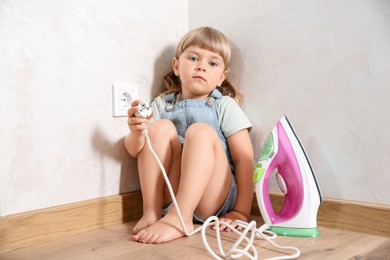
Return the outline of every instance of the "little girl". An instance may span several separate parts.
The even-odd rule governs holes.
[[[210,27],[203,27],[188,32],[177,46],[176,54],[172,61],[173,70],[164,78],[166,92],[154,99],[152,103],[154,114],[149,118],[145,119],[134,117],[139,101],[134,101],[128,112],[128,121],[130,132],[125,139],[125,146],[130,155],[137,158],[140,182],[143,200],[143,215],[134,228],[133,240],[145,243],[161,243],[170,241],[185,235],[175,208],[171,204],[172,200],[159,168],[145,141],[142,130],[147,128],[152,145],[166,170],[172,186],[187,229],[190,233],[194,229],[193,222],[201,222],[214,215],[237,228],[236,220],[248,221],[252,202],[253,190],[252,178],[253,168],[253,150],[249,135],[251,124],[238,104],[240,100],[237,92],[227,80],[231,51],[228,41],[222,33]],[[226,230],[223,225],[220,230]]]

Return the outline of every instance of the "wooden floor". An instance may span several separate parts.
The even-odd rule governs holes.
[[[204,247],[199,234],[186,238],[182,238],[162,245],[146,245],[132,241],[130,234],[135,222],[116,225],[101,229],[46,243],[40,245],[17,250],[0,255],[0,260],[43,259],[127,259],[183,259],[187,260],[194,259],[212,259]],[[385,237],[323,227],[319,227],[320,238],[301,238],[279,237],[274,240],[278,244],[298,247],[301,251],[300,259],[353,259],[357,260],[370,259],[390,259],[390,238]],[[256,240],[255,244],[259,255],[259,259],[263,259],[284,254],[279,252],[264,240]],[[224,232],[223,239],[225,248],[231,247],[234,235]],[[216,245],[214,232],[210,229],[208,232],[212,247]]]

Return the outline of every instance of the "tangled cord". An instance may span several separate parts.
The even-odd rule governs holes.
[[[295,251],[295,253],[293,254],[269,258],[273,260],[282,259],[294,259],[300,256],[300,251],[298,248],[290,246],[281,246],[272,241],[272,239],[277,238],[276,234],[266,229],[269,227],[265,224],[258,228],[256,228],[256,222],[252,221],[248,223],[238,220],[234,221],[245,230],[239,231],[228,223],[220,221],[218,217],[214,216],[209,217],[204,223],[203,225],[191,232],[188,232],[180,211],[177,201],[164,167],[161,162],[158,156],[154,150],[151,144],[147,129],[142,130],[149,149],[153,155],[162,173],[178,215],[184,232],[187,237],[191,236],[201,231],[201,234],[203,243],[210,255],[215,259],[235,259],[244,256],[251,260],[258,259],[258,254],[256,249],[253,244],[254,240],[257,238],[261,238],[267,241],[271,244],[279,249]],[[225,254],[222,244],[222,241],[219,228],[218,227],[222,224],[239,236],[237,240]],[[209,226],[215,226],[216,234],[216,238],[220,255],[216,254],[209,244],[206,235],[206,231]],[[239,248],[244,242],[247,244],[244,248]]]

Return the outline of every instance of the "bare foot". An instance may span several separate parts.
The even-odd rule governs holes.
[[[145,213],[137,223],[133,229],[133,234],[136,234],[142,230],[145,229],[156,222],[156,221],[160,218],[154,215],[146,215]]]
[[[158,221],[147,228],[143,229],[133,236],[134,240],[143,243],[150,243],[158,244],[168,242],[181,237],[185,236],[182,226],[179,219],[176,215],[167,213],[167,215]],[[186,227],[189,233],[194,230],[192,220],[185,222]]]

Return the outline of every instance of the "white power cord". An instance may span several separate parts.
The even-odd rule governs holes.
[[[202,240],[209,254],[215,259],[233,259],[245,256],[252,260],[258,259],[258,254],[256,249],[253,244],[255,238],[263,238],[278,249],[295,251],[294,254],[268,258],[273,260],[282,259],[294,259],[300,256],[300,251],[298,248],[290,246],[281,246],[270,240],[277,237],[275,233],[265,230],[269,227],[265,224],[256,229],[256,222],[252,221],[249,223],[237,220],[236,223],[245,229],[241,232],[229,224],[221,221],[216,216],[212,216],[207,219],[202,226],[189,233],[183,219],[171,185],[165,170],[158,156],[155,152],[152,146],[148,135],[148,131],[146,129],[142,131],[148,146],[160,168],[169,191],[174,205],[176,209],[184,232],[186,236],[191,236],[198,232],[201,232]],[[239,236],[237,240],[229,250],[225,253],[223,247],[219,227],[221,224],[227,227]],[[208,227],[213,225],[215,226],[217,242],[220,256],[215,253],[211,248],[206,237],[206,231]],[[244,241],[247,245],[242,249],[239,248]],[[250,232],[249,237],[246,235]]]

